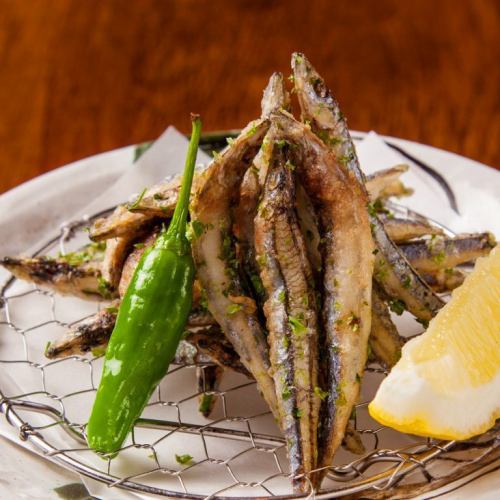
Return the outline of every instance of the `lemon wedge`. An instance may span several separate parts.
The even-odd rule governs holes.
[[[462,286],[454,291],[451,299],[431,322],[425,333],[409,342],[403,347],[401,359],[382,383],[369,407],[369,414],[380,423],[406,433],[451,440],[463,440],[482,433],[492,427],[500,416],[500,244],[488,256],[477,260],[474,270],[466,279]]]

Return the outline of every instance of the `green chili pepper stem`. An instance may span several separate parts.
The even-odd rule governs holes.
[[[192,128],[192,132],[189,144],[183,176],[182,185],[177,204],[171,221],[167,231],[160,235],[158,243],[164,248],[168,248],[175,251],[180,255],[186,254],[189,250],[189,246],[186,237],[187,216],[189,209],[189,201],[197,154],[201,130],[201,120],[199,115],[191,114]]]

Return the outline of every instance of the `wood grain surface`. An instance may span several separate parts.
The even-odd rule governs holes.
[[[352,129],[371,130],[426,143],[499,167],[500,4],[499,0],[361,0],[351,1],[177,0],[0,0],[0,193],[53,168],[88,155],[155,138],[170,123],[185,131],[189,128],[189,111],[201,113],[205,131],[239,127],[258,115],[261,93],[271,72],[277,69],[288,74],[290,54],[295,50],[304,51],[334,90]]]

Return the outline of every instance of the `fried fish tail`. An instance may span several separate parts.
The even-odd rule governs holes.
[[[391,196],[402,196],[411,194],[413,191],[405,186],[398,178],[410,168],[405,164],[400,164],[390,168],[377,171],[371,174],[366,177],[366,188],[369,194],[370,199],[374,201],[381,198],[387,198]]]
[[[464,281],[467,275],[466,272],[458,268],[445,268],[433,273],[424,273],[423,277],[427,284],[436,292],[441,293],[449,292],[459,287]]]
[[[173,362],[177,364],[191,365],[201,363],[214,363],[223,368],[231,369],[250,378],[249,373],[241,363],[239,357],[222,333],[217,325],[209,324],[202,324],[197,318],[196,313],[192,313],[188,320],[186,337],[181,341]],[[48,344],[44,354],[50,359],[57,359],[75,355],[84,355],[90,352],[97,354],[104,353],[115,324],[119,303],[115,302],[108,307],[98,312],[94,315],[68,329],[66,333]]]
[[[98,263],[90,262],[73,264],[63,257],[56,258],[45,257],[23,258],[6,257],[1,260],[0,264],[17,278],[37,285],[43,288],[51,290],[58,294],[74,296],[89,300],[110,299],[118,294],[102,279]]]
[[[372,322],[369,343],[372,352],[377,360],[386,368],[392,368],[401,357],[402,340],[394,324],[391,319],[388,307],[380,295],[380,291],[374,285],[372,296]]]
[[[366,451],[365,447],[362,441],[360,433],[354,427],[350,420],[347,425],[344,437],[342,443],[343,448],[348,451],[354,454],[359,455],[363,455]]]
[[[213,392],[218,390],[224,369],[216,365],[207,365],[209,366],[200,367],[196,367],[197,386],[199,394],[198,399],[199,403],[198,408],[199,412],[206,418],[209,418],[214,408],[217,398],[213,393]]]
[[[118,310],[119,302],[116,301],[106,308],[80,323],[70,328],[62,336],[48,344],[45,353],[46,357],[50,359],[56,359],[74,355],[83,355],[92,351],[104,351],[107,345],[115,324]]]
[[[443,235],[443,230],[427,222],[420,220],[412,220],[393,217],[387,217],[382,220],[388,235],[394,242],[399,243],[423,236],[434,235]]]
[[[198,352],[204,356],[209,358],[212,362],[225,369],[230,369],[247,377],[252,378],[251,374],[244,366],[232,345],[225,336],[218,325],[214,325],[206,328],[202,328],[190,329],[185,339],[191,345],[196,348]]]
[[[428,240],[420,240],[400,244],[400,248],[407,258],[417,270],[423,273],[436,273],[444,269],[449,269],[461,264],[469,262],[473,262],[479,257],[487,255],[494,248],[496,243],[494,236],[490,233],[480,233],[478,234],[465,234],[459,235],[453,238],[439,237],[435,237]]]

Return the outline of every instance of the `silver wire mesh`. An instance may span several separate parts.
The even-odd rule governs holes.
[[[28,439],[50,459],[78,472],[105,482],[110,486],[172,497],[193,498],[222,498],[227,497],[292,498],[284,441],[273,422],[269,412],[257,394],[254,382],[234,373],[226,373],[221,388],[207,392],[218,400],[211,419],[201,418],[196,408],[199,392],[194,381],[194,366],[173,366],[157,390],[117,459],[91,460],[95,455],[85,444],[85,426],[99,378],[102,360],[94,356],[74,356],[50,361],[43,357],[43,343],[61,334],[64,330],[90,316],[102,305],[63,297],[11,278],[1,291],[0,342],[0,368],[20,385],[18,393],[6,392],[4,379],[0,378],[0,410],[10,424],[18,428],[20,440]],[[367,414],[367,403],[386,372],[379,366],[372,364],[367,367],[363,387],[372,385],[372,392],[363,390],[363,402],[357,405],[353,425],[360,435],[366,452],[360,457],[341,449],[329,471],[318,498],[351,494],[369,498],[384,498],[391,492],[421,492],[438,487],[499,459],[499,428],[468,442],[444,442],[407,436],[378,425]],[[59,235],[39,250],[36,254],[65,253],[82,245],[85,238],[84,228],[90,223],[88,219],[63,225]],[[183,465],[173,458],[176,454],[193,456]]]

